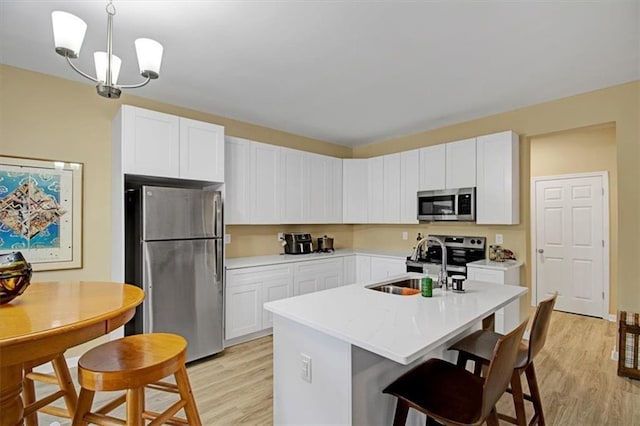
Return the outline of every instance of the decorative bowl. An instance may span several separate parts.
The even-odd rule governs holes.
[[[26,261],[21,252],[13,252],[0,255],[0,304],[5,304],[22,294],[29,285],[32,274],[32,269],[30,264]]]

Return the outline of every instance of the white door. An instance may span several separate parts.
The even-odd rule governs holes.
[[[609,240],[604,230],[608,230],[608,219],[605,223],[603,176],[595,175],[584,177],[554,178],[547,180],[537,178],[535,182],[535,222],[536,294],[538,302],[555,291],[559,293],[555,308],[562,311],[601,317],[605,314],[605,283],[608,278],[605,274],[605,238]]]

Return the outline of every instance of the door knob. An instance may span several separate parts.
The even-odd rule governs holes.
[[[541,249],[536,250],[538,251],[538,253],[542,254],[545,252],[543,251],[545,250]]]

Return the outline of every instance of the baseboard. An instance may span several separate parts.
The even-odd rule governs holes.
[[[53,368],[52,363],[48,362],[47,363],[40,365],[35,368],[34,369],[35,372],[46,374],[50,374],[54,372]],[[77,367],[78,359],[79,361],[79,356],[75,356],[75,357],[66,358],[66,361],[69,369],[71,369]]]
[[[224,341],[224,347],[226,348],[232,346],[252,340],[272,334],[272,327],[267,329],[263,330],[245,335],[230,339]]]

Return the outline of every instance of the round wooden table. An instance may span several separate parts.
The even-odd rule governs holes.
[[[128,284],[105,282],[54,282],[32,283],[23,295],[0,307],[0,426],[23,424],[23,407],[20,395],[22,388],[22,370],[24,362],[63,352],[67,349],[108,333],[128,322],[135,313],[135,308],[144,300],[144,292],[139,288]]]

